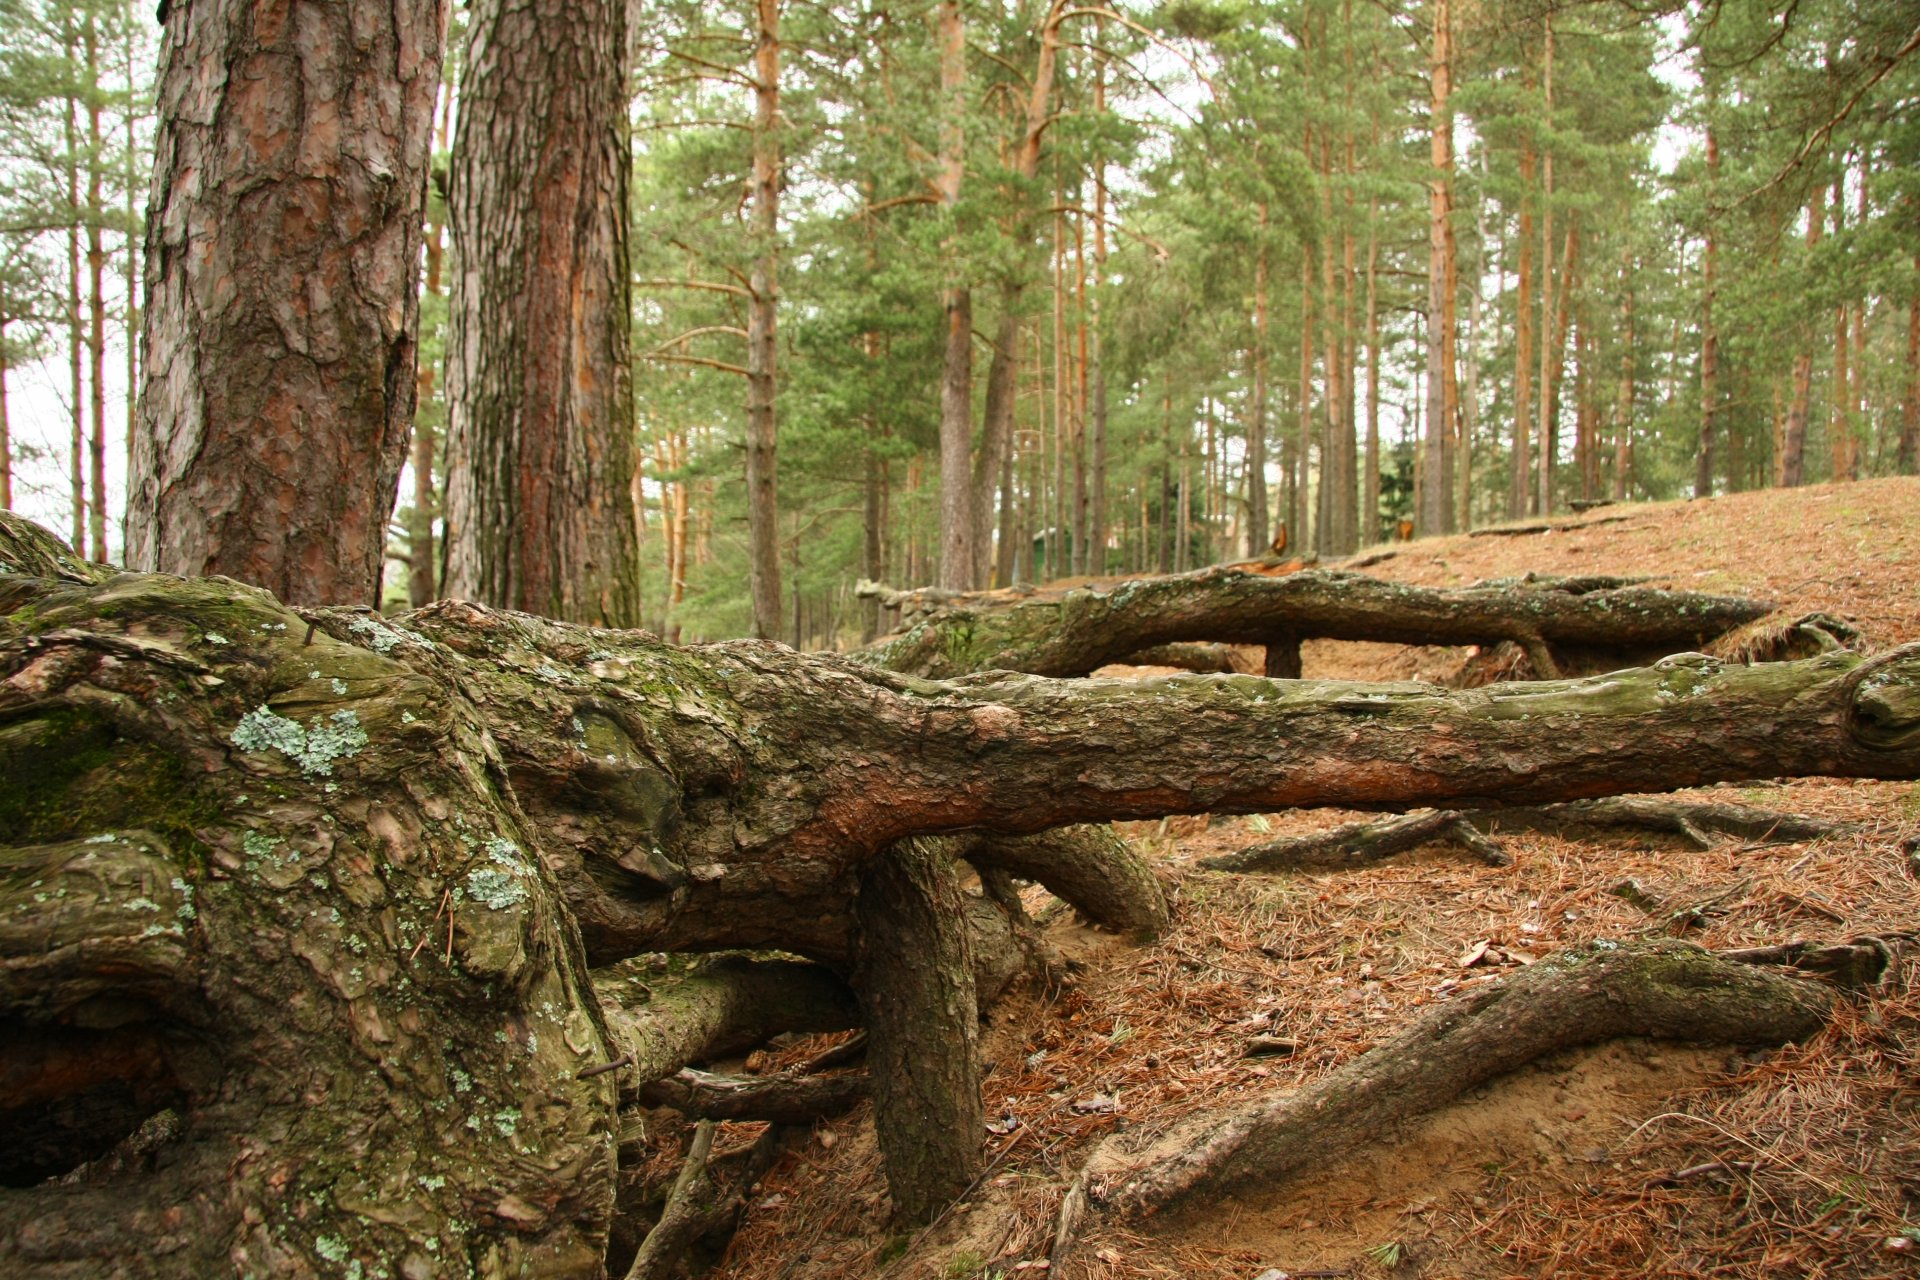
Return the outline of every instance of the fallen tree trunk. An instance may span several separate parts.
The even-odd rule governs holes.
[[[1531,579],[1452,590],[1421,588],[1336,570],[1310,570],[1279,576],[1216,568],[1191,573],[983,601],[974,596],[948,603],[859,655],[875,665],[930,678],[950,678],[993,669],[1059,677],[1078,676],[1158,646],[1184,642],[1219,642],[1270,646],[1267,674],[1290,679],[1298,674],[1297,644],[1312,638],[1428,645],[1517,643],[1526,650],[1538,675],[1557,676],[1561,659],[1578,650],[1600,651],[1623,666],[1695,647],[1768,613],[1769,605],[1745,599],[1620,585],[1617,579]]]
[[[393,621],[353,610],[296,611],[233,581],[113,574],[56,562],[53,577],[0,574],[0,1067],[37,1083],[0,1101],[8,1162],[0,1195],[0,1269],[11,1275],[337,1275],[351,1263],[435,1275],[450,1258],[488,1274],[593,1275],[602,1267],[613,1214],[618,1106],[637,1042],[617,991],[598,992],[588,966],[661,950],[785,949],[852,978],[863,1023],[885,1022],[895,958],[971,946],[947,890],[931,895],[917,935],[882,936],[902,914],[861,905],[912,894],[884,878],[911,837],[962,831],[1021,836],[1076,822],[1296,806],[1525,803],[1782,774],[1920,777],[1920,649],[1741,669],[1695,656],[1599,679],[1453,693],[1413,684],[1351,685],[1191,675],[1134,684],[996,676],[938,683],[760,642],[677,649],[639,632],[603,632],[449,602]],[[933,991],[912,1001],[951,1004],[938,1043],[953,1046],[943,1141],[954,1141],[978,1072],[963,1046],[973,1008]],[[180,1126],[150,1175],[114,1174],[100,1150],[167,1110]],[[959,1155],[925,1180],[922,1204],[958,1186]],[[0,563],[21,542],[0,523]]]
[[[1630,944],[1599,943],[1566,951],[1432,1008],[1399,1035],[1301,1090],[1229,1111],[1207,1111],[1142,1144],[1137,1135],[1106,1141],[1086,1163],[1056,1236],[1056,1266],[1078,1231],[1074,1216],[1089,1209],[1117,1218],[1141,1218],[1214,1198],[1257,1180],[1263,1187],[1320,1168],[1468,1091],[1552,1052],[1630,1035],[1707,1044],[1772,1045],[1805,1038],[1823,1027],[1834,1003],[1831,987],[1756,967],[1754,963],[1799,962],[1807,953],[1751,952],[1719,957],[1687,943],[1661,941]],[[1853,968],[1837,968],[1823,951],[1814,967],[1871,982],[1885,969],[1888,951],[1874,948],[1841,948]]]

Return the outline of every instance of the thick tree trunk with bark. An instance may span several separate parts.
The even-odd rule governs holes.
[[[8,1192],[0,1193],[0,1269],[13,1276],[325,1274],[384,1261],[408,1274],[596,1275],[612,1228],[619,1099],[757,1017],[833,1024],[849,1007],[834,975],[849,972],[876,1042],[939,1033],[952,1093],[920,1131],[881,1105],[888,1165],[929,1128],[956,1153],[949,1168],[902,1171],[901,1209],[916,1216],[961,1184],[968,1108],[978,1104],[960,955],[979,957],[989,899],[957,894],[934,849],[900,843],[935,832],[1030,833],[1097,819],[1313,805],[1513,804],[1787,774],[1920,778],[1920,650],[1739,668],[1694,655],[1597,679],[1475,690],[1188,676],[1137,684],[990,675],[945,684],[755,641],[682,650],[653,639],[446,602],[392,621],[356,610],[297,611],[233,581],[116,574],[79,562],[42,531],[0,520],[0,856],[0,999],[6,1018]],[[816,961],[793,979],[820,985],[820,999],[754,998],[728,976],[700,1013],[628,966],[589,971],[645,952],[775,947]],[[1049,876],[1045,843],[1019,849],[1019,875]],[[39,1181],[112,1150],[121,1154],[56,1184]],[[919,913],[874,905],[911,897]]]
[[[510,4],[480,0],[473,6],[451,173],[450,222],[458,267],[453,279],[448,356],[447,595],[601,625],[635,626],[639,605],[631,490],[633,464],[626,211],[628,171],[624,2]]]
[[[1302,639],[1323,638],[1417,644],[1486,644],[1509,640],[1526,648],[1539,674],[1558,674],[1561,661],[1587,650],[1609,657],[1648,660],[1701,644],[1766,614],[1768,605],[1749,600],[1618,585],[1610,580],[1521,582],[1450,590],[1410,587],[1350,572],[1316,569],[1274,577],[1227,567],[1028,597],[965,597],[858,655],[878,665],[931,678],[948,678],[997,669],[1054,677],[1081,676],[1156,646],[1188,640],[1293,647]],[[1296,666],[1267,674],[1298,676]]]
[[[306,6],[290,9],[202,3],[167,5],[157,102],[160,124],[147,230],[141,390],[129,498],[127,563],[139,569],[229,576],[257,584],[294,603],[372,603],[414,405],[417,283],[429,142],[446,17],[445,0],[409,0],[389,7]]]

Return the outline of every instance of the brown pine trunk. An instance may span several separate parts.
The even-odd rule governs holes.
[[[1518,225],[1518,257],[1515,302],[1515,345],[1513,449],[1508,500],[1508,518],[1517,519],[1528,514],[1531,476],[1531,393],[1533,366],[1534,227],[1530,201],[1537,163],[1530,137],[1523,144],[1520,158],[1521,198]]]
[[[1717,238],[1715,224],[1710,217],[1707,225],[1702,271],[1701,409],[1699,445],[1697,452],[1694,491],[1696,497],[1711,497],[1713,493],[1716,415],[1718,407],[1718,339],[1713,313],[1717,284]],[[1710,126],[1706,132],[1706,157],[1709,188],[1717,188],[1720,157],[1715,133]]]
[[[614,626],[635,625],[638,606],[630,479],[633,412],[629,365],[630,290],[626,240],[625,10],[621,0],[510,5],[504,0],[476,0],[459,114],[450,193],[451,229],[460,269],[452,287],[448,374],[447,594],[535,613]]]
[[[1076,575],[1089,574],[1090,554],[1088,528],[1087,446],[1086,433],[1088,401],[1087,276],[1084,219],[1074,219],[1074,283],[1075,315],[1073,356],[1074,370],[1072,471],[1073,475],[1072,508],[1073,570]]]
[[[133,450],[137,427],[138,352],[140,327],[137,229],[141,224],[141,212],[136,206],[136,190],[143,190],[138,173],[141,152],[136,140],[136,121],[142,109],[133,94],[124,100],[123,137],[125,217],[124,255],[122,272],[125,301],[123,335],[124,342],[125,428],[124,446],[129,477],[132,473]],[[122,25],[123,64],[129,84],[135,79],[134,23]],[[123,560],[128,559],[123,509]]]
[[[1915,475],[1920,468],[1920,293],[1909,300],[1909,316],[1906,358],[1906,387],[1903,403],[1902,425],[1897,456],[1897,468],[1900,474]],[[1914,264],[1916,278],[1920,278],[1920,256],[1916,256]]]
[[[1264,553],[1269,545],[1269,513],[1266,477],[1267,454],[1269,283],[1270,261],[1266,237],[1269,217],[1267,205],[1263,203],[1258,207],[1259,245],[1255,260],[1249,413],[1246,428],[1247,441],[1246,476],[1246,554],[1254,558]]]
[[[1366,399],[1366,433],[1364,494],[1360,515],[1362,544],[1370,544],[1380,539],[1380,499],[1381,495],[1379,423],[1381,350],[1377,301],[1377,283],[1378,241],[1375,223],[1376,203],[1370,200],[1369,208],[1365,296],[1366,317],[1365,323],[1368,358]]]
[[[755,636],[764,639],[777,635],[781,610],[780,554],[777,497],[777,318],[779,291],[777,244],[782,164],[779,118],[780,0],[757,0],[754,88],[755,109],[751,187],[756,254],[749,282],[746,479],[749,533],[749,587]]]
[[[945,589],[964,590],[974,587],[974,494],[971,486],[972,412],[971,292],[966,281],[950,278],[944,290],[945,339],[939,428],[940,459],[940,560],[938,583]],[[958,0],[942,0],[934,8],[939,57],[941,105],[939,169],[934,182],[941,201],[951,214],[958,201],[964,170],[966,91],[965,32]]]
[[[63,123],[66,147],[64,160],[69,224],[66,228],[67,268],[66,318],[67,322],[70,403],[69,479],[71,530],[70,543],[77,553],[84,554],[86,526],[86,494],[84,464],[86,432],[82,347],[83,340],[80,258],[80,231],[79,134],[76,114],[79,107],[77,96],[69,95],[64,105]],[[76,34],[69,18],[63,20],[63,44],[69,66],[76,58]]]
[[[967,518],[964,549],[967,582],[951,589],[964,589],[982,582],[991,563],[992,494],[1011,440],[1018,319],[1026,281],[1016,274],[1001,289],[1001,314],[989,367],[980,456],[958,474],[970,485],[968,494],[947,499],[943,478],[943,518]],[[1069,11],[1065,0],[1053,0],[1039,30],[1039,50],[1019,142],[1014,148],[1011,168],[1029,183],[1037,176],[1057,65],[1061,23]],[[942,136],[943,160],[941,191],[947,204],[958,198],[961,156],[960,120],[967,108],[964,96],[964,34],[957,4],[941,3],[935,10],[941,46],[942,87],[950,124]],[[946,415],[951,403],[943,394],[942,443],[943,469],[950,454],[957,464],[961,456],[959,423]],[[1076,564],[1084,563],[1083,537],[1075,536],[1070,554]],[[956,354],[950,328],[948,386],[950,391],[957,373],[950,365]],[[1024,225],[1023,209],[1016,207],[1010,211],[1015,226]],[[971,454],[971,416],[966,426],[967,452]],[[1075,449],[1075,468],[1084,468],[1084,456]],[[1084,524],[1084,517],[1074,521],[1077,532]]]
[[[7,402],[7,385],[10,363],[7,345],[6,328],[11,318],[4,309],[0,309],[0,510],[11,510],[13,506],[10,423]],[[10,305],[11,299],[0,299]]]
[[[1834,324],[1834,347],[1829,430],[1830,476],[1835,482],[1857,479],[1852,397],[1852,382],[1849,370],[1849,303],[1843,300],[1836,309]],[[1833,234],[1838,237],[1845,232],[1845,163],[1832,183]]]
[[[1599,483],[1599,469],[1596,424],[1592,394],[1592,367],[1596,345],[1591,326],[1583,319],[1577,329],[1576,347],[1577,359],[1576,406],[1577,442],[1581,495],[1584,501],[1592,501],[1597,494]]]
[[[1451,533],[1455,458],[1452,440],[1454,414],[1447,393],[1452,380],[1448,366],[1451,357],[1449,280],[1451,276],[1450,194],[1453,158],[1451,107],[1451,0],[1432,0],[1430,127],[1428,239],[1429,243],[1426,354],[1426,418],[1418,512],[1419,531],[1428,534]]]
[[[1558,332],[1557,295],[1555,287],[1553,231],[1554,153],[1550,146],[1542,158],[1541,264],[1540,269],[1541,315],[1539,366],[1536,481],[1532,510],[1543,515],[1551,513],[1554,457],[1554,421],[1557,408],[1553,388],[1553,370],[1560,356],[1555,338]],[[1550,10],[1543,17],[1543,97],[1546,120],[1551,123],[1553,108],[1554,29]],[[1567,270],[1563,265],[1560,276],[1564,282]]]
[[[1804,482],[1805,442],[1809,416],[1812,375],[1811,337],[1803,334],[1803,344],[1793,361],[1791,396],[1785,419],[1777,467],[1780,487],[1797,487]],[[1823,199],[1817,195],[1807,206],[1806,246],[1810,252],[1821,241],[1824,220]]]
[[[1289,507],[1290,524],[1289,532],[1295,544],[1304,550],[1313,546],[1317,531],[1311,527],[1310,515],[1316,513],[1308,489],[1308,469],[1314,432],[1312,411],[1315,313],[1311,256],[1303,251],[1301,269],[1300,328],[1301,337],[1296,410],[1297,423],[1293,448],[1294,479]]]
[[[1616,416],[1616,431],[1614,451],[1614,469],[1611,496],[1616,502],[1627,499],[1633,469],[1632,434],[1634,415],[1635,386],[1634,292],[1630,281],[1623,293],[1621,323],[1622,350]],[[1630,263],[1627,269],[1630,273],[1634,268]]]
[[[86,215],[90,329],[88,341],[91,389],[91,432],[88,443],[90,479],[89,526],[91,558],[100,563],[108,560],[106,519],[107,505],[105,460],[106,446],[106,399],[104,382],[106,309],[103,288],[106,254],[103,242],[102,168],[102,110],[98,90],[100,77],[99,36],[94,10],[88,7],[82,24],[88,137]]]
[[[1106,573],[1109,520],[1107,506],[1107,420],[1108,414],[1106,376],[1103,363],[1101,293],[1105,280],[1108,251],[1106,224],[1108,202],[1104,158],[1095,166],[1094,183],[1095,200],[1093,277],[1089,300],[1089,378],[1091,399],[1089,421],[1089,492],[1090,571],[1098,576]],[[1106,57],[1103,51],[1096,65],[1095,96],[1095,117],[1104,117],[1106,106]]]
[[[1540,452],[1537,459],[1543,486],[1542,513],[1550,512],[1554,461],[1558,453],[1558,428],[1561,415],[1561,400],[1569,335],[1573,312],[1570,300],[1578,278],[1579,227],[1570,214],[1561,249],[1561,265],[1551,304],[1554,320],[1550,338],[1543,347],[1544,367],[1539,391],[1543,413]]]
[[[410,607],[420,608],[438,598],[440,555],[436,546],[435,523],[439,504],[435,476],[437,461],[437,435],[430,417],[417,410],[432,403],[435,390],[436,369],[425,364],[416,371],[416,410],[411,451],[414,485],[408,536],[409,552],[408,595]],[[425,243],[426,293],[437,296],[442,290],[445,252],[443,223],[436,217],[428,220]],[[438,96],[436,133],[441,146],[445,147],[452,96],[450,89],[443,89]]]
[[[154,203],[147,226],[141,387],[129,498],[126,553],[130,566],[186,574],[219,573],[263,586],[289,602],[372,604],[414,405],[417,279],[429,145],[446,13],[445,0],[415,0],[364,10],[337,5],[302,8],[299,21],[230,1],[170,5],[162,42]],[[324,117],[332,128],[301,127]]]

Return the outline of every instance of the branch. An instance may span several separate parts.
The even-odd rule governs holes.
[[[649,279],[634,281],[635,288],[680,288],[716,292],[749,299],[753,297],[751,291],[740,286],[713,282],[686,280]],[[682,339],[674,339],[660,345],[666,346]],[[735,328],[734,333],[744,333]]]
[[[742,366],[702,357],[654,353],[650,353],[642,357],[653,361],[676,363],[708,368],[730,373],[745,377],[751,376],[749,370]]]

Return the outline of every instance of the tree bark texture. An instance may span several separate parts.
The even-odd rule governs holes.
[[[924,1223],[965,1192],[981,1170],[985,1118],[979,1085],[977,1004],[961,894],[954,867],[940,843],[907,839],[866,863],[858,884],[853,974],[867,1029],[876,1120],[883,1134],[882,1151],[897,1217]]]
[[[1768,612],[1763,602],[1636,587],[1589,588],[1582,582],[1498,585],[1446,590],[1405,586],[1355,573],[1313,569],[1279,577],[1213,567],[1190,574],[1148,578],[986,605],[954,604],[858,655],[865,661],[937,680],[999,669],[1053,677],[1080,676],[1154,646],[1190,640],[1292,646],[1309,637],[1411,644],[1485,644],[1509,639],[1545,656],[1541,674],[1556,674],[1552,651],[1590,649],[1652,658],[1706,642]]]
[[[451,171],[449,217],[458,266],[452,281],[448,359],[447,594],[597,625],[636,626],[639,605],[631,491],[633,462],[626,220],[628,169],[624,4],[619,0],[518,4],[480,0],[473,7]]]
[[[126,527],[130,566],[188,575],[219,574],[262,585],[290,603],[372,604],[414,406],[417,281],[431,127],[447,10],[444,0],[410,0],[393,6],[200,3],[167,6],[157,104],[160,122],[146,236],[142,377]]]
[[[756,641],[681,650],[652,639],[445,601],[394,621],[349,609],[297,611],[234,581],[108,573],[18,521],[0,527],[0,833],[0,1007],[20,1034],[0,1044],[5,1070],[29,1081],[1,1128],[34,1136],[0,1200],[0,1271],[27,1277],[113,1273],[327,1275],[396,1260],[404,1274],[595,1275],[611,1228],[621,1070],[598,1070],[637,1054],[632,975],[586,969],[652,951],[779,948],[853,972],[869,1024],[883,992],[939,990],[909,1005],[952,1008],[940,1043],[962,1047],[972,1011],[954,955],[971,951],[938,850],[900,842],[951,830],[1020,835],[1097,819],[1314,805],[1513,804],[1797,773],[1920,778],[1920,649],[1737,669],[1695,655],[1596,679],[1470,690],[1185,676],[1139,684],[997,675],[940,683]],[[178,1123],[152,1173],[81,1172],[62,1184],[20,1186],[51,1168],[76,1166],[165,1109]],[[891,926],[919,895],[918,950],[875,977],[874,959],[908,948]],[[958,1162],[911,1200],[916,1214],[953,1188]],[[901,970],[941,974],[916,987]]]

